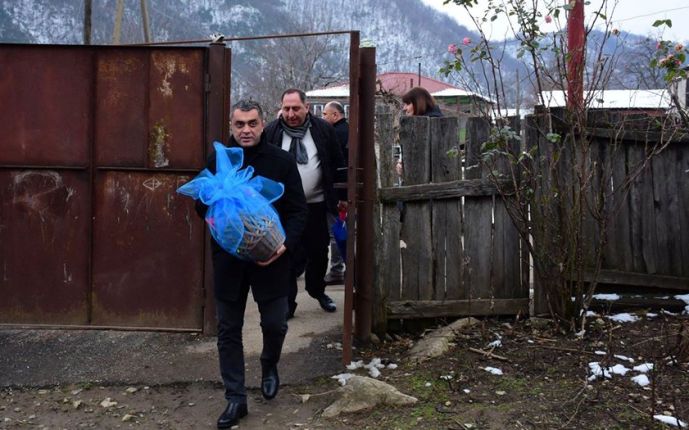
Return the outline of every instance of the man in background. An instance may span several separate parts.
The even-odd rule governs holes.
[[[342,104],[336,101],[332,101],[326,104],[322,113],[322,117],[334,127],[339,145],[345,161],[345,166],[348,166],[348,147],[349,125],[345,117],[345,112]],[[332,214],[328,213],[328,224],[330,236],[330,267],[324,279],[327,285],[344,283],[345,269],[345,264],[333,237],[332,227],[336,219]]]
[[[288,319],[294,316],[297,305],[297,277],[305,270],[305,288],[309,295],[317,300],[322,309],[327,312],[336,312],[336,304],[325,292],[325,283],[324,279],[328,263],[328,252],[329,238],[327,218],[328,213],[335,215],[344,202],[343,193],[337,194],[333,184],[340,179],[338,169],[345,166],[334,128],[327,121],[310,115],[305,93],[301,90],[292,88],[285,91],[281,98],[281,116],[266,126],[265,132],[269,142],[292,154],[296,160],[308,206],[308,215],[305,229],[300,242],[300,249],[295,251],[289,299]]]

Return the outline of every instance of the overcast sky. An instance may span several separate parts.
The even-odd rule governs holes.
[[[612,26],[617,29],[641,35],[658,35],[658,30],[651,26],[654,21],[660,19],[672,19],[673,28],[664,31],[663,38],[674,40],[689,41],[689,0],[608,0],[606,6],[608,10],[605,15],[614,22]],[[472,30],[476,27],[467,15],[464,9],[453,4],[443,5],[444,0],[421,0],[425,3],[453,17],[461,24]],[[509,29],[506,20],[497,20],[492,25],[487,25],[484,29],[491,39],[499,40],[504,38]],[[588,24],[593,12],[599,9],[604,0],[591,0],[590,5],[584,6]],[[549,25],[544,22],[542,29],[554,31],[558,28],[554,22]],[[478,6],[476,16],[482,16],[483,9]],[[565,25],[564,14],[561,18],[561,27]],[[486,0],[479,0],[479,4],[486,4]],[[513,37],[510,32],[507,37]]]

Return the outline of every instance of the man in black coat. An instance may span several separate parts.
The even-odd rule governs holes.
[[[248,413],[245,383],[245,370],[242,339],[242,329],[249,288],[258,305],[263,336],[263,349],[260,357],[262,369],[262,394],[267,399],[272,399],[277,393],[279,386],[277,367],[287,329],[288,296],[291,279],[291,255],[301,237],[308,213],[299,173],[293,155],[267,143],[263,129],[262,109],[257,102],[242,100],[232,107],[230,147],[241,147],[244,152],[243,167],[252,166],[256,174],[284,184],[284,193],[274,204],[285,233],[285,241],[269,260],[254,263],[241,260],[224,251],[214,239],[211,243],[214,272],[214,289],[218,322],[218,348],[221,374],[225,388],[225,397],[229,403],[217,421],[218,428],[229,428],[235,425]],[[197,201],[197,212],[204,218],[208,207]],[[215,152],[209,159],[207,168],[215,174]]]
[[[349,139],[349,125],[345,117],[345,111],[341,103],[335,101],[331,101],[325,105],[322,114],[323,119],[330,123],[334,127],[339,145],[345,161],[345,165],[348,165]],[[332,227],[336,220],[335,216],[328,214],[328,224],[330,231],[330,266],[325,278],[326,284],[340,284],[344,282],[345,270],[345,264],[340,253],[332,233]]]
[[[342,180],[342,174],[338,169],[345,166],[334,129],[329,123],[310,114],[305,93],[298,89],[288,89],[282,94],[280,117],[266,126],[265,132],[268,142],[295,156],[308,206],[309,215],[301,242],[303,253],[296,260],[290,288],[288,318],[292,317],[296,308],[297,284],[296,279],[305,269],[305,287],[310,296],[316,299],[326,312],[336,312],[336,305],[326,293],[324,278],[328,262],[329,235],[327,221],[327,213],[337,214],[338,206],[342,206],[346,198],[344,193],[336,194],[333,183]]]

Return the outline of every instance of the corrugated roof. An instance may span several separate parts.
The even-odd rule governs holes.
[[[306,97],[349,97],[349,85],[342,85],[340,86],[330,87],[328,88],[318,89],[306,92]]]
[[[592,92],[591,91],[585,92],[585,99],[590,101],[588,108],[627,109],[668,109],[671,105],[671,101],[670,96],[667,90],[659,89],[651,90],[603,90]],[[543,91],[542,93],[546,107],[564,107],[566,103],[565,91]]]
[[[487,101],[492,102],[492,100],[477,93],[472,92],[457,88],[448,88],[430,94],[434,97],[459,97],[463,96],[480,98]]]
[[[376,79],[380,82],[380,88],[376,83],[376,91],[381,88],[385,91],[401,96],[413,87],[419,86],[419,79],[418,74],[402,72],[388,72],[378,75]],[[331,87],[313,90],[306,92],[307,97],[349,97],[349,84],[344,84]],[[458,88],[444,82],[421,75],[421,86],[431,93],[452,89],[462,91]]]

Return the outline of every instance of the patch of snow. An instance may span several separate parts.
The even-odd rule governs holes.
[[[650,382],[648,378],[645,374],[639,374],[641,375],[633,376],[631,379],[632,381],[641,386],[646,386],[650,384]]]
[[[530,339],[529,339],[528,338],[527,343],[532,344],[536,343],[532,340]]]
[[[330,378],[335,379],[343,386],[346,385],[347,380],[354,376],[353,374],[349,373],[343,373],[341,374],[335,375]]]
[[[678,314],[676,313],[662,309],[661,308],[661,313],[666,315],[675,316]]]
[[[609,368],[602,368],[599,364],[599,362],[589,362],[588,365],[592,375],[588,378],[589,382],[594,380],[598,377],[602,376],[606,378],[613,378]]]
[[[369,375],[373,378],[377,378],[379,377],[381,373],[379,369],[377,367],[373,367],[373,366],[369,368]]]
[[[624,367],[626,366],[619,364],[617,364],[611,368],[610,367],[610,371],[614,374],[616,374],[624,376],[631,369]]]
[[[430,387],[433,385],[429,382],[426,382],[425,385],[425,387]]]
[[[614,357],[620,360],[627,361],[631,363],[634,363],[635,361],[633,358],[627,357],[623,355],[619,355],[615,354]]]
[[[347,370],[355,370],[364,366],[364,364],[363,360],[359,360],[355,362],[352,362],[346,366]]]
[[[689,314],[689,294],[684,294],[686,295],[675,295],[674,297],[675,299],[683,301],[686,304],[684,312],[685,314]]]
[[[657,317],[658,314],[649,312],[647,314],[646,312],[646,317],[649,318],[653,318]]]
[[[595,356],[596,355],[599,355],[603,356],[608,354],[606,353],[608,352],[598,350],[594,351]]]
[[[654,367],[654,363],[644,363],[633,367],[633,370],[639,372],[645,373],[649,371],[652,371]]]
[[[467,394],[468,394],[472,391],[469,389],[463,389],[463,392]]]
[[[494,341],[489,343],[488,346],[490,348],[497,348],[502,347],[502,341],[499,339],[498,339]]]
[[[587,317],[595,317],[599,315],[595,312],[594,311],[588,310],[585,315]]]
[[[394,363],[391,363],[387,365],[387,368],[390,369],[397,369],[398,365]]]
[[[606,317],[616,322],[634,322],[638,320],[639,319],[636,315],[628,313],[622,313],[614,315]]]
[[[684,422],[675,417],[664,415],[654,415],[653,418],[666,424],[676,427],[682,428],[686,428],[687,424]]]
[[[591,297],[598,300],[615,301],[620,300],[620,296],[617,294],[595,294]]]
[[[503,371],[501,369],[488,366],[484,368],[484,370],[492,374],[497,375],[503,375]]]
[[[453,379],[453,376],[448,374],[449,375],[442,375],[439,377],[441,380],[445,380],[448,381]]]

